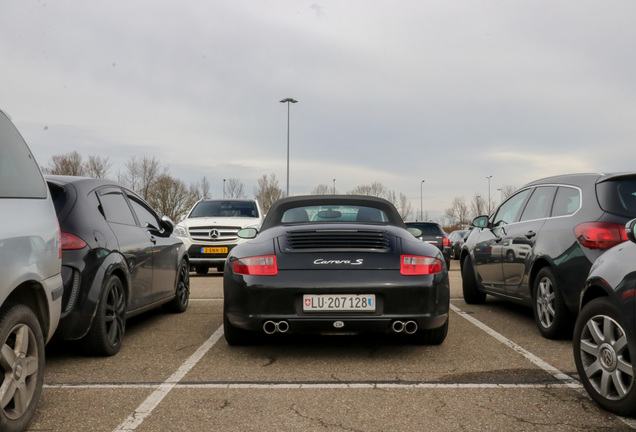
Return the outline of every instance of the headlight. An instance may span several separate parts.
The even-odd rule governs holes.
[[[179,237],[187,237],[187,231],[185,227],[181,225],[176,225],[174,229],[174,234]]]

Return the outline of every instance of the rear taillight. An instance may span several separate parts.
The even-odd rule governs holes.
[[[450,239],[448,237],[444,237],[443,240],[443,246],[450,246],[451,244]]]
[[[61,232],[61,246],[62,250],[76,250],[81,249],[87,246],[85,242],[80,238],[72,234]]]
[[[401,267],[400,271],[402,275],[426,275],[438,273],[442,271],[442,266],[441,261],[435,258],[423,256],[401,255]]]
[[[234,273],[248,275],[277,275],[277,265],[275,256],[271,255],[272,256],[262,256],[242,258],[233,262],[233,269]]]
[[[574,228],[575,236],[581,245],[591,249],[608,249],[627,240],[627,238],[624,225],[612,223],[594,222],[587,222],[578,225]]]

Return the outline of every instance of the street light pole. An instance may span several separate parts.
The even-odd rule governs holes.
[[[223,197],[225,200],[226,196],[225,191],[225,187],[226,179],[223,179]]]
[[[290,147],[289,143],[290,129],[290,103],[297,103],[298,101],[291,98],[286,98],[282,100],[281,99],[280,103],[287,103],[288,107],[288,111],[287,134],[287,177],[286,196],[289,196],[289,163]]]
[[[337,194],[336,193],[336,189],[335,182],[336,184],[336,180],[334,177],[333,182],[333,195]]]
[[[421,184],[420,186],[421,192],[420,196],[421,200],[420,211],[420,219],[422,222],[423,218],[423,198],[422,189],[423,185],[425,182],[425,180],[421,180]]]
[[[491,207],[491,196],[490,183],[491,179],[493,176],[491,175],[486,177],[488,180],[488,215],[490,215]]]

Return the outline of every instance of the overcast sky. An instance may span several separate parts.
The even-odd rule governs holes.
[[[636,1],[441,0],[437,1],[312,0],[300,1],[154,0],[150,1],[2,0],[0,4],[0,108],[10,115],[42,166],[47,166],[51,156],[70,152],[111,158],[111,178],[132,157],[156,157],[169,173],[190,185],[205,176],[212,184],[212,196],[221,197],[224,178],[240,178],[250,196],[258,178],[275,173],[281,188],[286,190],[287,105],[278,102],[288,96],[300,102],[290,105],[290,195],[309,193],[319,184],[334,185],[340,194],[376,181],[409,198],[415,211],[422,207],[432,219],[440,216],[456,197],[488,196],[488,175],[493,201],[502,185],[516,186],[549,175],[574,172],[634,170],[636,134]]]

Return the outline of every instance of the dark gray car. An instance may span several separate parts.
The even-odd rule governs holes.
[[[28,147],[7,116],[0,110],[0,265],[3,273],[0,279],[0,393],[0,432],[22,431],[26,429],[36,409],[43,383],[45,350],[44,346],[54,333],[59,321],[62,295],[60,232],[48,189],[37,164]]]
[[[622,173],[608,174],[593,173],[557,176],[535,181],[524,186],[504,202],[489,216],[479,216],[472,222],[475,227],[460,253],[464,298],[467,303],[483,303],[489,294],[527,305],[532,306],[538,328],[545,337],[550,339],[570,336],[579,306],[579,297],[591,264],[606,250],[626,240],[625,223],[636,216],[636,173]]]

